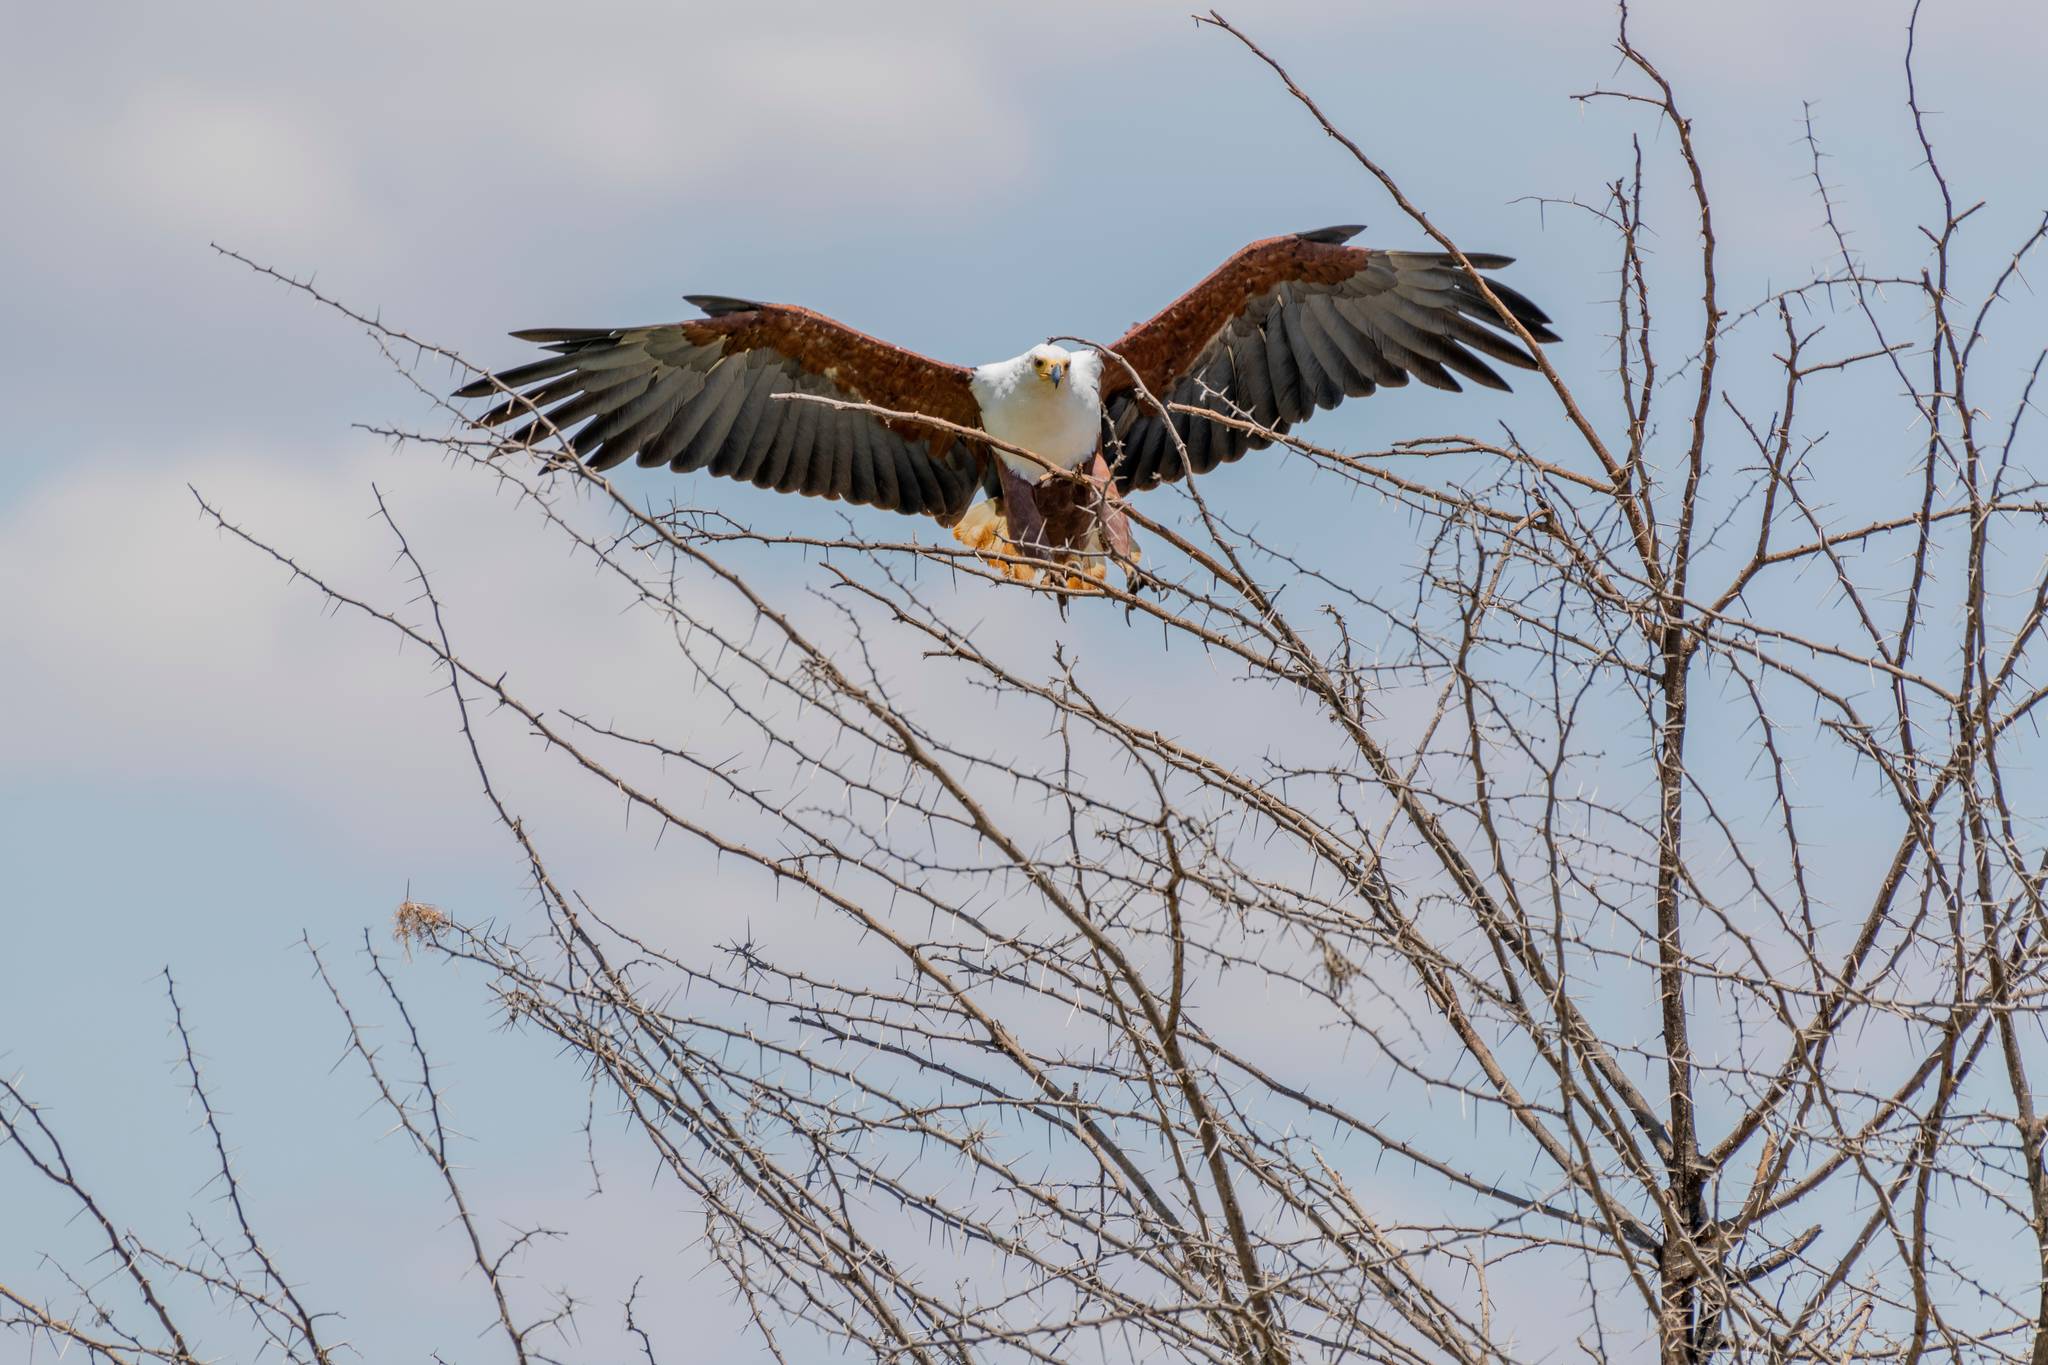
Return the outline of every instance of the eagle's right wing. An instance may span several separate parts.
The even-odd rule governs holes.
[[[555,354],[457,389],[457,398],[506,397],[476,420],[482,427],[528,418],[509,439],[516,443],[559,431],[591,468],[604,471],[630,458],[682,472],[701,469],[766,487],[956,521],[973,501],[988,463],[987,446],[946,432],[807,402],[776,399],[782,393],[813,394],[928,415],[978,429],[981,415],[969,388],[971,372],[889,344],[804,308],[707,296],[691,296],[707,317],[677,323],[615,329],[537,329],[512,333]]]

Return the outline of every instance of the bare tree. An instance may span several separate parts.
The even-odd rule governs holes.
[[[1345,453],[1185,406],[1179,418],[1235,422],[1406,514],[1417,548],[1413,582],[1362,581],[1345,555],[1268,542],[1187,484],[1130,512],[1161,547],[1139,588],[1081,594],[1073,612],[1118,612],[1171,655],[1188,704],[1162,727],[1058,642],[970,628],[989,606],[1076,596],[1063,581],[1031,585],[950,544],[779,536],[700,509],[658,508],[563,459],[559,432],[513,448],[472,434],[388,433],[468,462],[672,631],[678,663],[729,717],[715,736],[640,733],[530,697],[468,653],[395,512],[377,504],[420,597],[394,606],[352,597],[202,496],[204,515],[340,608],[377,619],[442,671],[478,781],[532,882],[538,917],[407,904],[398,926],[407,950],[484,967],[507,1020],[560,1041],[702,1213],[702,1241],[778,1361],[833,1347],[880,1360],[1629,1360],[2048,1359],[2048,1176],[2034,1082],[2043,1065],[2044,878],[2038,736],[2048,508],[2026,425],[2048,335],[2008,307],[2048,220],[2018,242],[1982,245],[1927,131],[1905,30],[1906,104],[1931,207],[1919,260],[1879,267],[1851,251],[1810,119],[1814,199],[1837,250],[1818,275],[1754,300],[1722,297],[1708,163],[1678,92],[1631,38],[1622,8],[1619,84],[1581,97],[1656,136],[1598,196],[1565,202],[1614,242],[1613,332],[1573,386],[1532,339],[1558,439],[1453,434]],[[4,1089],[0,1132],[101,1226],[121,1279],[37,1296],[0,1285],[9,1327],[110,1361],[196,1359],[154,1285],[165,1276],[216,1288],[288,1360],[333,1356],[243,1214],[195,1260],[152,1253],[103,1215],[27,1097]],[[689,903],[774,895],[806,928],[693,952],[580,896],[497,782],[485,715],[508,715],[568,771],[722,869]],[[570,1306],[510,1302],[499,1271],[534,1231],[492,1240],[462,1200],[423,1042],[409,1029],[404,1083],[349,1018],[351,1048],[411,1142],[443,1175],[512,1356],[539,1361]],[[1452,238],[1245,33],[1211,13],[1444,251]],[[816,592],[780,594],[750,576],[747,555],[817,556]],[[433,393],[446,352],[351,313]],[[1828,433],[1871,406],[1891,411],[1891,447],[1835,451]],[[1686,229],[1645,221],[1657,175],[1687,186]],[[1884,841],[1882,860],[1830,853],[1816,825]],[[1252,687],[1285,726],[1236,724]]]

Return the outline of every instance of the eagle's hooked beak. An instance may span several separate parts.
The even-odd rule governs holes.
[[[1047,376],[1056,389],[1061,385],[1066,368],[1064,364],[1055,362],[1048,367]]]

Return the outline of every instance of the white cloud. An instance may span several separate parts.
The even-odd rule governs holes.
[[[119,205],[134,226],[193,237],[260,238],[372,245],[382,234],[366,211],[355,181],[355,162],[362,149],[349,147],[287,103],[264,101],[254,94],[178,83],[147,84],[110,109],[111,120],[100,128],[74,130],[70,142],[106,205]]]
[[[898,41],[870,32],[844,35],[799,27],[786,33],[739,33],[720,46],[718,59],[677,78],[668,47],[658,41],[606,55],[609,79],[583,85],[535,112],[531,132],[483,132],[512,150],[531,140],[538,152],[500,161],[495,173],[515,177],[520,167],[537,162],[625,190],[667,189],[709,209],[759,213],[764,205],[872,202],[937,206],[1013,184],[1032,164],[1034,126],[970,46],[928,34]],[[439,96],[450,114],[491,104],[490,91],[455,88]],[[519,80],[519,60],[485,78]]]
[[[618,616],[619,597],[595,581],[587,566],[510,541],[532,518],[471,479],[417,454],[391,456],[368,440],[350,446],[181,458],[174,450],[152,465],[84,461],[13,507],[0,525],[0,580],[26,586],[8,602],[0,658],[15,706],[37,718],[12,747],[17,766],[132,783],[158,778],[223,779],[288,793],[358,836],[434,821],[459,829],[476,823],[449,817],[450,804],[476,801],[447,700],[432,695],[443,683],[420,650],[400,654],[388,627],[322,611],[319,596],[278,565],[207,526],[185,484],[194,483],[230,518],[290,552],[311,572],[417,622],[425,618],[385,529],[369,522],[374,477],[429,564],[446,568],[459,647],[496,659],[541,691],[636,716],[681,714],[688,696],[661,691],[672,678],[647,620]]]

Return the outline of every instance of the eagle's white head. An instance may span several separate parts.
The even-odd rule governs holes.
[[[1067,350],[1055,344],[1045,343],[1032,348],[1024,357],[1035,377],[1058,388],[1064,383],[1071,372],[1074,357]]]
[[[1094,350],[1071,351],[1049,343],[1038,345],[1016,358],[979,367],[974,371],[970,387],[980,407],[984,426],[992,435],[1033,451],[1063,468],[1073,468],[1093,456],[1100,437],[1100,378],[1103,358]],[[1006,454],[1004,460],[1034,479],[1044,470]]]

